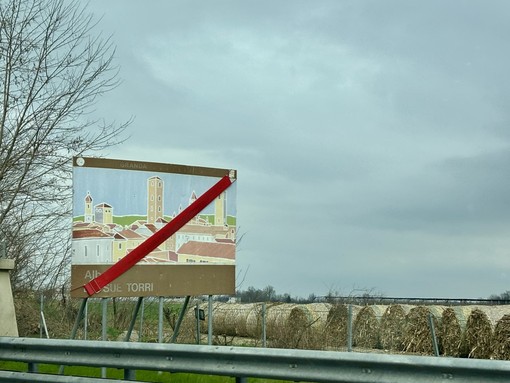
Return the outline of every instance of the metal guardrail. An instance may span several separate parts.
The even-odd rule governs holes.
[[[248,347],[208,346],[193,345],[95,341],[0,337],[0,360],[30,363],[28,368],[35,372],[34,363],[115,368],[124,370],[124,380],[116,380],[0,371],[0,382],[32,381],[37,382],[123,382],[134,379],[134,370],[149,370],[226,376],[235,377],[237,381],[244,381],[247,377],[313,382],[376,383],[399,383],[403,382],[424,383],[467,382],[501,383],[510,381],[510,361],[505,361],[416,356],[279,349],[264,349]]]

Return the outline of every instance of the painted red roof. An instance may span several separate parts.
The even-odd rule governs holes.
[[[183,254],[195,255],[209,257],[222,258],[234,260],[235,258],[235,246],[232,244],[213,242],[206,242],[190,241],[183,245],[179,248],[178,253]]]
[[[155,233],[157,230],[156,226],[153,224],[148,224],[150,223],[146,224],[145,223],[145,227],[151,231],[153,233]]]
[[[99,204],[95,206],[96,208],[99,207],[111,208],[112,206],[108,204],[103,202],[104,203]]]
[[[115,234],[115,238],[118,239],[143,239],[145,238],[132,230],[128,229],[125,229]]]
[[[73,239],[90,238],[111,238],[111,236],[99,230],[93,229],[83,229],[79,230],[73,230]]]

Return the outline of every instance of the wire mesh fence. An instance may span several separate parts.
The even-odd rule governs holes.
[[[392,303],[388,304],[312,303],[304,304],[273,302],[259,303],[233,303],[211,302],[211,309],[205,299],[192,299],[184,312],[178,335],[174,334],[183,305],[183,299],[144,298],[141,310],[133,317],[136,300],[128,298],[108,299],[106,317],[102,311],[101,300],[89,299],[84,319],[74,338],[100,340],[105,332],[107,340],[125,340],[129,328],[129,340],[148,342],[168,342],[173,338],[176,343],[229,345],[242,346],[336,351],[355,350],[390,353],[408,353],[426,355],[440,354],[446,356],[510,360],[510,305],[416,305]],[[39,316],[36,310],[23,310],[20,335],[62,338],[68,333],[77,314],[76,302],[64,304],[59,300],[41,299]],[[196,316],[202,311],[202,318]]]

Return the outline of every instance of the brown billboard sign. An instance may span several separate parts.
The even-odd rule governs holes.
[[[73,297],[84,297],[88,295],[82,287],[104,273],[103,279],[109,268],[133,252],[137,252],[141,245],[176,218],[182,220],[181,211],[190,211],[189,206],[199,206],[202,195],[222,177],[236,178],[236,172],[228,169],[207,168],[178,165],[78,157],[73,159],[73,249],[71,279]],[[234,182],[197,215],[189,218],[181,228],[162,242],[134,266],[96,293],[95,297],[140,296],[176,296],[206,294],[235,294],[236,186]]]
[[[168,265],[158,265],[144,264],[135,266],[111,283],[106,286],[93,297],[120,297],[164,296],[211,295],[232,295],[235,291],[235,265],[209,265],[205,264],[191,265],[182,264]],[[72,275],[71,284],[75,287],[70,296],[84,298],[88,296],[82,286],[105,271],[110,266],[97,264],[91,265],[72,265]]]

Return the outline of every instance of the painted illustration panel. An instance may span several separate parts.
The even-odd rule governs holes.
[[[80,157],[73,160],[73,242],[72,265],[108,265],[118,261],[173,219],[183,210],[191,204],[225,175],[236,176],[233,170],[168,164],[89,158]],[[236,182],[183,227],[137,264],[169,266],[174,265],[235,265],[236,221]]]

